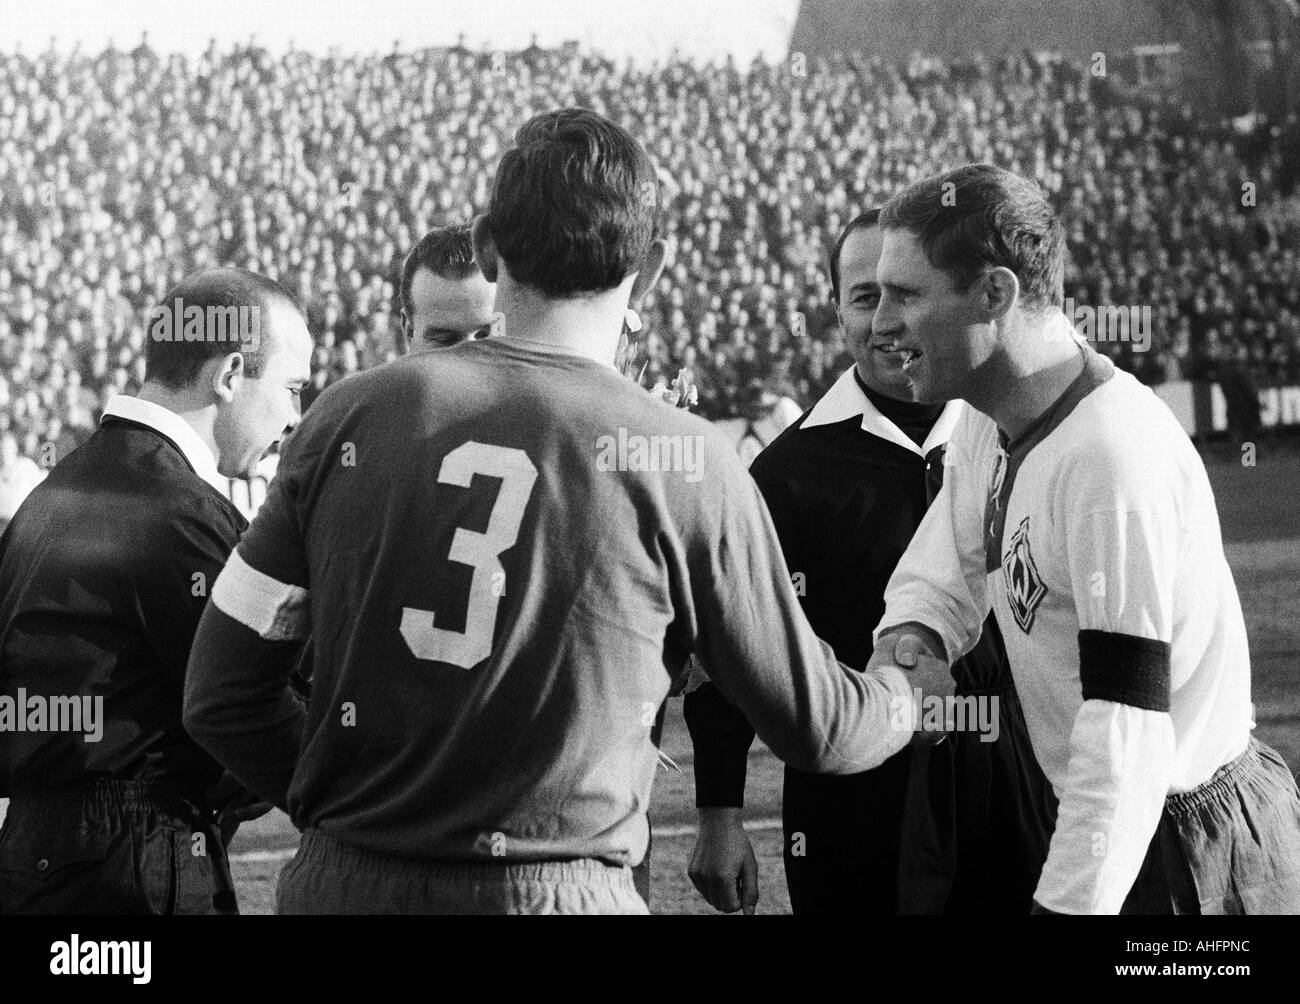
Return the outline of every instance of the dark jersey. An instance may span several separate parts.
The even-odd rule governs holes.
[[[378,852],[433,859],[537,859],[589,857],[634,864],[646,851],[646,812],[657,757],[649,734],[657,711],[693,649],[778,755],[808,769],[848,773],[874,766],[908,740],[890,727],[889,702],[910,692],[899,670],[868,676],[843,670],[801,613],[767,510],[729,444],[705,421],[660,402],[607,366],[545,344],[498,337],[404,359],[341,381],[317,401],[290,442],[265,504],[214,591],[215,607],[269,639],[313,634],[314,689],[299,758],[274,761],[207,729],[204,742],[239,777],[289,809],[296,823]],[[198,675],[186,700],[199,719],[226,687],[256,689],[259,681]]]

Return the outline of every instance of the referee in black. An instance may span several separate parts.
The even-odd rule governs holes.
[[[309,377],[311,338],[293,297],[271,280],[243,270],[213,268],[185,278],[149,317],[145,382],[138,396],[112,397],[93,436],[60,462],[19,508],[0,542],[0,794],[12,799],[0,836],[0,914],[232,914],[238,911],[218,811],[247,812],[251,801],[183,731],[181,713],[185,670],[196,627],[213,583],[247,523],[217,487],[230,477],[250,477],[262,456],[298,419],[298,393]]]
[[[936,746],[909,746],[874,770],[849,776],[812,775],[786,766],[783,796],[784,862],[792,909],[796,914],[1027,913],[1052,831],[1054,798],[1034,759],[996,624],[990,616],[979,645],[953,667],[958,695],[982,698],[989,713],[985,735],[958,731]],[[757,457],[750,469],[770,510],[798,594],[812,626],[847,666],[864,669],[872,653],[871,630],[883,614],[885,586],[942,482],[944,447],[961,409],[960,401],[936,406],[913,403],[899,352],[886,340],[873,337],[871,323],[881,292],[874,278],[882,244],[877,209],[851,220],[831,253],[830,270],[836,309],[855,363],[819,401]],[[697,888],[718,910],[752,910],[758,898],[756,860],[741,823],[747,756],[755,731],[710,683],[686,694],[685,715],[693,743],[700,832],[688,872]]]

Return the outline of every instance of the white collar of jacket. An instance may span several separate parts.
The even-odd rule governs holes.
[[[180,450],[196,474],[224,494],[228,487],[228,480],[218,473],[216,461],[212,451],[188,422],[169,409],[133,396],[117,394],[110,398],[101,417],[101,423],[105,418],[116,417],[148,426],[171,440]]]
[[[862,430],[924,457],[933,449],[947,442],[964,408],[962,400],[952,400],[947,404],[921,447],[879,411],[860,387],[854,375],[854,367],[850,367],[814,406],[801,426],[801,431],[818,426],[837,423],[860,414]]]

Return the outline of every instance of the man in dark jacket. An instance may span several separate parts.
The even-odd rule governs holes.
[[[212,585],[247,523],[219,489],[229,477],[248,477],[275,440],[298,420],[297,394],[308,378],[311,338],[293,298],[271,280],[236,269],[213,269],[190,276],[171,291],[151,319],[145,382],[138,397],[119,395],[108,401],[97,433],[58,464],[18,510],[0,543],[0,793],[12,799],[0,837],[0,913],[235,913],[235,897],[217,813],[227,801],[248,799],[182,728],[181,707],[185,670],[196,627]]]

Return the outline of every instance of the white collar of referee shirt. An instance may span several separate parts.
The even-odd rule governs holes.
[[[190,425],[176,413],[161,406],[130,395],[116,394],[110,398],[100,419],[116,417],[148,426],[168,438],[179,448],[194,471],[208,483],[225,495],[229,481],[219,474],[213,452]]]
[[[854,375],[854,368],[850,367],[815,405],[802,425],[801,430],[844,421],[860,414],[862,430],[924,457],[933,449],[947,442],[961,414],[964,403],[959,400],[949,401],[924,442],[920,447],[895,424],[881,413],[861,389]]]

